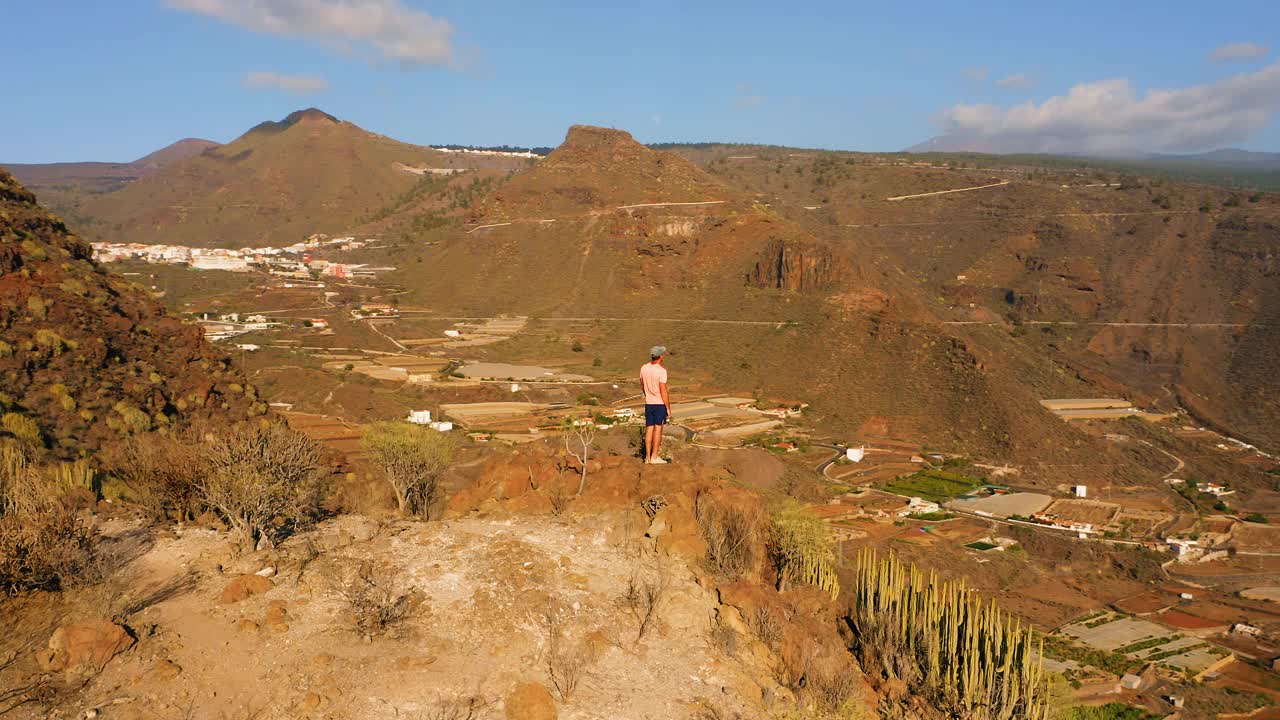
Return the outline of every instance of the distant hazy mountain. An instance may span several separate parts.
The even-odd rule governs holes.
[[[193,138],[185,138],[134,161],[133,165],[157,168],[192,157],[213,148],[219,147],[220,143],[208,140]]]
[[[906,148],[906,153],[948,152],[998,154],[1050,154],[1067,156],[1098,157],[1110,159],[1137,160],[1167,162],[1199,162],[1231,167],[1262,169],[1280,169],[1280,153],[1259,152],[1230,148],[1187,154],[1155,153],[1136,150],[1099,153],[1095,152],[1063,152],[1045,153],[1041,145],[1032,138],[1020,139],[959,135],[941,135]]]
[[[1180,162],[1201,162],[1220,166],[1247,169],[1272,170],[1280,170],[1280,153],[1250,151],[1238,149],[1220,149],[1197,154],[1179,155],[1160,154],[1148,156],[1149,160]]]

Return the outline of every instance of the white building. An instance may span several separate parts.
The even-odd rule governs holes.
[[[942,511],[939,504],[931,501],[927,501],[917,497],[909,498],[907,506],[898,511],[898,516],[903,517],[915,514],[926,514]]]
[[[845,457],[849,461],[857,463],[862,461],[865,456],[865,447],[860,447],[858,448],[846,448]]]
[[[249,272],[249,265],[245,258],[216,255],[197,255],[191,257],[191,268],[199,270],[219,270],[235,272]]]
[[[1073,494],[1077,497],[1082,498],[1087,498],[1087,486],[1083,485],[1077,485],[1072,487]]]
[[[454,426],[452,422],[446,421],[438,421],[429,423],[429,427],[439,432],[448,432],[452,430]]]
[[[422,425],[432,425],[432,413],[428,410],[412,410],[406,420],[411,423]]]

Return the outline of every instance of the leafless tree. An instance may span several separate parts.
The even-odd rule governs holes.
[[[253,551],[261,541],[272,547],[284,528],[276,519],[282,519],[287,523],[295,522],[314,512],[321,498],[321,450],[317,443],[304,435],[277,424],[264,426],[239,427],[210,439],[204,450],[210,470],[199,482],[201,499],[224,518],[230,526],[242,551]]]

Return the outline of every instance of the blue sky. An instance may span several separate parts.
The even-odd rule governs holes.
[[[473,0],[49,0],[14,4],[4,10],[8,108],[0,114],[0,162],[131,160],[185,136],[228,141],[258,122],[312,105],[371,130],[414,143],[556,145],[570,123],[588,123],[628,129],[642,141],[748,141],[861,150],[898,150],[943,132],[1023,139],[1052,150],[1061,146],[1186,151],[1227,145],[1280,152],[1280,3],[1237,0],[1215,6],[1194,2],[765,3],[761,2],[484,2]]]

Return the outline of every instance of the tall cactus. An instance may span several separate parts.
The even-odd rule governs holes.
[[[1030,628],[1000,611],[993,601],[987,604],[974,597],[962,582],[940,582],[932,572],[927,576],[916,567],[905,565],[893,557],[882,558],[866,547],[858,553],[850,618],[855,634],[854,651],[865,670],[879,669],[887,677],[899,677],[914,667],[921,695],[950,716],[970,720],[1046,720],[1047,698],[1045,680]]]

